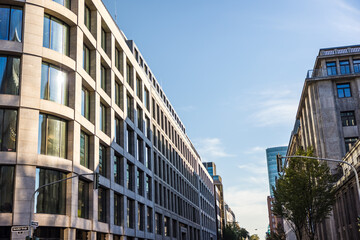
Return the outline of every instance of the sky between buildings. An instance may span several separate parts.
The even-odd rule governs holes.
[[[278,0],[271,1],[265,0],[141,0],[103,0],[109,11],[116,19],[119,27],[129,39],[133,39],[186,127],[186,131],[204,161],[214,161],[217,166],[217,172],[223,178],[225,200],[234,211],[238,222],[252,234],[257,233],[263,240],[268,224],[266,197],[269,193],[265,148],[287,145],[295,119],[295,115],[306,73],[313,65],[320,48],[360,44],[360,2],[356,0],[304,0],[300,1]]]

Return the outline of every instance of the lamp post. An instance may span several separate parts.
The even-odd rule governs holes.
[[[351,164],[345,161],[336,159],[323,158],[317,157],[299,156],[293,155],[295,156],[281,156],[279,153],[277,156],[277,162],[278,172],[281,172],[278,170],[281,170],[282,162],[281,160],[284,159],[286,160],[291,158],[303,158],[320,160],[324,161],[342,163],[349,165],[353,171],[355,175],[356,182],[358,193],[359,203],[360,201],[360,190],[359,179],[358,174],[355,167]],[[286,165],[286,161],[285,162],[285,167]]]
[[[81,174],[77,174],[74,176],[73,176],[56,181],[46,184],[43,185],[39,187],[33,192],[30,202],[30,209],[29,228],[29,234],[27,238],[26,239],[32,240],[33,238],[33,231],[32,220],[33,214],[34,208],[33,210],[34,200],[35,194],[40,190],[44,188],[45,187],[59,183],[67,180],[82,176],[91,175],[95,176],[94,177],[94,189],[97,189],[99,185],[99,173],[95,172],[93,173]]]

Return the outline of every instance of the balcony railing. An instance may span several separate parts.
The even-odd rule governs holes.
[[[356,71],[347,71],[339,72],[329,71],[326,69],[316,69],[308,70],[306,78],[322,78],[336,76],[343,76],[356,74],[360,74],[360,69],[358,68],[354,70]]]
[[[320,50],[320,56],[341,55],[339,54],[341,54],[360,53],[360,46],[354,46],[352,47],[339,48],[333,49],[324,49]]]

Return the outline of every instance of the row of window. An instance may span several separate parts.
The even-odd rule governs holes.
[[[355,59],[352,61],[352,65],[353,67],[351,70],[350,61],[348,60],[340,60],[339,63],[340,74],[343,75],[349,74],[352,73],[360,73],[360,59]],[[330,62],[326,62],[327,75],[329,76],[338,75],[337,63],[334,61]]]

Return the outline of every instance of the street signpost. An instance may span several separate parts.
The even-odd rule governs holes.
[[[38,221],[31,221],[31,227],[35,229],[39,226],[39,225]]]
[[[11,227],[11,232],[17,233],[17,235],[21,235],[25,232],[28,232],[29,230],[29,226],[15,226]]]

